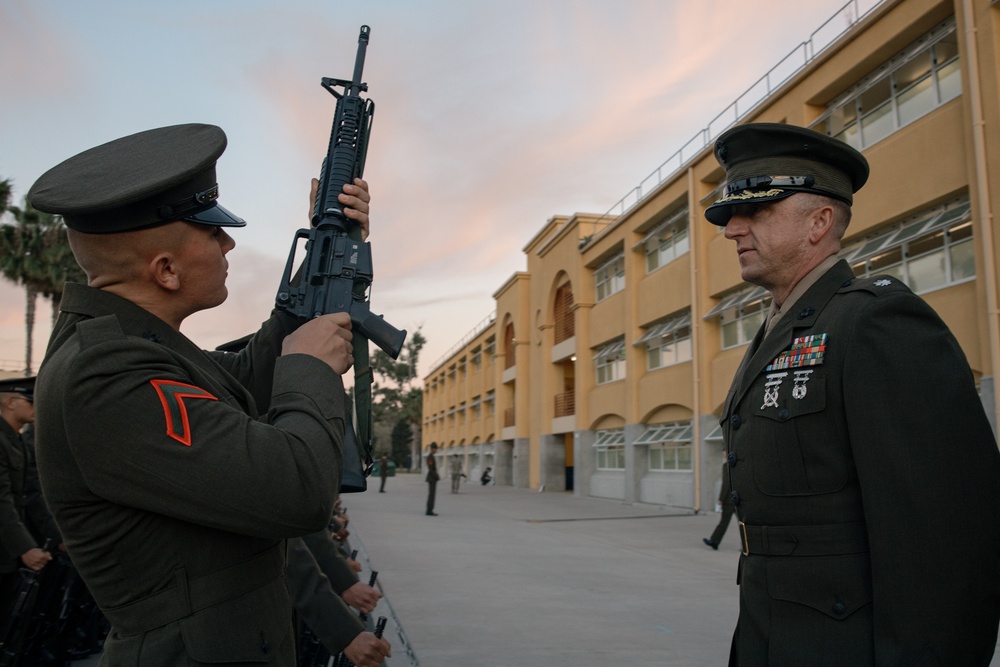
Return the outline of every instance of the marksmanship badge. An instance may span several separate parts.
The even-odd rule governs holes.
[[[768,407],[777,407],[780,386],[783,380],[789,374],[786,372],[767,374],[767,381],[765,384],[764,403],[761,407],[762,410]]]
[[[810,378],[809,376],[813,373],[813,370],[803,370],[794,372],[792,395],[794,399],[799,400],[803,399],[807,394],[807,389],[806,384]]]

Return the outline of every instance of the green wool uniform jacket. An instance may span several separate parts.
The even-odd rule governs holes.
[[[366,629],[361,620],[339,596],[348,586],[338,589],[341,584],[334,579],[350,578],[354,584],[358,580],[342,559],[338,559],[346,571],[346,576],[338,565],[333,565],[336,574],[329,571],[329,566],[323,567],[329,556],[321,551],[317,553],[310,545],[319,543],[310,536],[289,540],[287,575],[289,587],[299,621],[305,623],[330,654],[336,656]]]
[[[761,332],[750,347],[725,403],[722,422],[729,459],[729,474],[745,549],[739,565],[740,613],[731,659],[733,665],[887,666],[988,665],[993,656],[1000,609],[1000,456],[967,362],[954,336],[931,308],[896,279],[885,276],[857,279],[843,260],[828,271],[788,311],[761,344]]]
[[[28,448],[18,433],[4,420],[0,418],[0,573],[11,573],[24,566],[19,557],[33,547],[42,547],[46,538],[51,539],[50,549],[54,550],[60,540],[58,531],[38,490],[38,481]]]
[[[112,626],[101,665],[192,665],[205,663],[294,665],[292,609],[285,581],[285,539],[319,530],[328,523],[342,470],[343,390],[341,378],[324,363],[308,355],[279,356],[283,338],[297,326],[293,319],[274,313],[241,353],[205,352],[149,312],[113,294],[68,283],[54,332],[36,383],[37,458],[43,490],[77,568]]]

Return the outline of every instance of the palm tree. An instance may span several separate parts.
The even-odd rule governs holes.
[[[24,207],[6,206],[14,218],[15,224],[0,224],[0,275],[11,281],[24,286],[26,297],[25,323],[26,329],[26,352],[25,375],[32,375],[32,340],[38,294],[48,296],[56,301],[56,294],[61,299],[62,283],[75,264],[68,250],[65,229],[60,217],[38,211],[25,200]]]
[[[0,217],[8,209],[12,192],[12,184],[9,179],[0,180]]]
[[[45,278],[46,286],[42,291],[43,295],[50,299],[52,306],[52,318],[53,326],[59,313],[62,296],[66,282],[74,282],[86,284],[87,278],[85,273],[76,261],[69,244],[66,228],[60,218],[48,231],[43,249],[45,256],[44,264],[47,270]]]

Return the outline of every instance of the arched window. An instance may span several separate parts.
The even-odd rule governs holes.
[[[515,364],[515,351],[514,328],[513,323],[508,323],[505,328],[504,341],[505,369],[512,368]]]
[[[570,283],[565,283],[557,289],[555,298],[554,311],[554,343],[557,344],[575,336],[575,323],[573,309],[574,304],[572,287]]]

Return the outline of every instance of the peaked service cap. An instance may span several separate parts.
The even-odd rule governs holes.
[[[145,229],[181,220],[206,225],[229,227],[245,226],[245,221],[219,205],[215,164],[227,145],[226,135],[220,127],[204,124],[182,124],[144,131],[105,143],[68,159],[49,170],[34,183],[27,195],[29,203],[40,211],[62,215],[69,228],[83,233],[113,233]]]
[[[0,393],[16,393],[21,395],[30,400],[33,400],[33,396],[36,377],[32,376],[30,377],[20,377],[8,378],[0,380]]]
[[[750,123],[729,129],[717,138],[714,150],[716,160],[726,169],[726,184],[722,197],[707,208],[704,214],[710,223],[723,226],[729,222],[734,205],[780,200],[801,191],[835,198],[851,205],[854,193],[861,189],[869,177],[869,166],[863,155],[848,144],[821,133],[797,126],[777,123]]]

